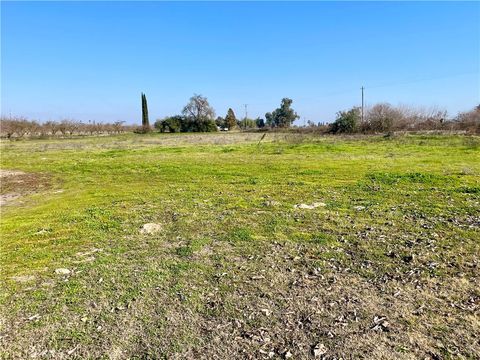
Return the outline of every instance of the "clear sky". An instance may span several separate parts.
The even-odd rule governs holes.
[[[141,122],[140,93],[146,92],[151,119],[180,113],[190,96],[196,93],[206,96],[219,115],[224,116],[231,106],[238,116],[244,116],[244,104],[248,104],[248,117],[262,116],[277,107],[282,97],[291,97],[301,120],[332,121],[337,111],[360,104],[360,86],[365,86],[366,103],[385,102],[446,108],[451,114],[472,108],[480,102],[480,2],[158,2],[1,2],[1,110],[3,115],[17,115],[44,120],[68,117],[83,120]]]

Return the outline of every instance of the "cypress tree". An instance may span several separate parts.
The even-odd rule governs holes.
[[[144,130],[145,131],[149,131],[150,128],[148,114],[148,109],[146,97],[144,93],[141,94],[142,102],[142,126]]]
[[[225,118],[225,123],[226,127],[230,130],[234,129],[237,125],[237,120],[233,111],[230,107]]]

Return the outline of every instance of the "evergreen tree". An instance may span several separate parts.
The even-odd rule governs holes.
[[[230,130],[236,127],[237,123],[237,120],[233,111],[230,107],[227,112],[227,114],[225,118],[225,126]]]
[[[147,102],[146,97],[144,93],[141,94],[142,102],[142,127],[144,131],[149,131],[150,127],[149,123],[148,110]]]

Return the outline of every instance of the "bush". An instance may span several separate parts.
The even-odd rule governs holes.
[[[157,120],[154,125],[155,128],[161,132],[170,132],[174,133],[179,132],[181,131],[182,123],[184,120],[182,116],[171,116],[173,117],[168,117],[162,120]]]
[[[179,132],[213,132],[218,131],[217,125],[213,119],[207,118],[194,119],[193,117],[188,117],[179,115],[175,115],[177,116],[168,117],[162,120],[157,120],[154,125],[157,130],[161,132],[170,132],[174,133]]]
[[[136,127],[133,131],[134,133],[139,134],[145,134],[151,131],[151,129],[149,127],[145,126],[140,126]]]
[[[337,117],[335,121],[331,126],[330,131],[333,133],[354,133],[357,129],[360,121],[361,115],[360,110],[357,106],[347,111],[341,111],[337,113]]]
[[[214,120],[207,118],[203,118],[197,121],[190,122],[190,131],[197,132],[214,132],[218,131],[217,125],[216,124]]]

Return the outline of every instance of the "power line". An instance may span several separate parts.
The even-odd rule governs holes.
[[[425,78],[404,81],[384,83],[371,86],[366,86],[370,89],[375,89],[377,88],[388,87],[406,85],[414,83],[420,83],[437,80],[459,77],[460,76],[471,75],[476,74],[478,77],[479,73],[475,71],[476,72],[467,72],[447,75]],[[350,93],[352,94],[358,92],[353,88],[349,88],[351,89],[347,89],[319,94],[319,96],[296,97],[294,101],[318,100],[334,96]],[[264,103],[255,103],[256,106]]]

